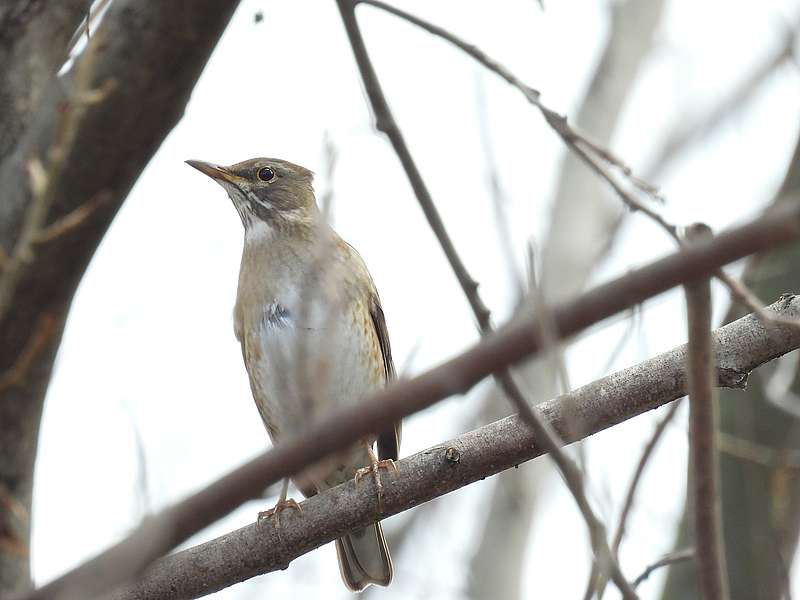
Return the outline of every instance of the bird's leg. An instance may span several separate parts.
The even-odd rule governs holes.
[[[279,535],[281,527],[280,518],[280,513],[284,510],[291,508],[296,510],[302,513],[302,507],[292,498],[287,499],[289,483],[289,478],[285,478],[283,482],[280,498],[273,508],[266,511],[259,512],[257,522],[262,523],[265,519],[274,518],[276,527]]]
[[[357,485],[363,476],[371,473],[375,483],[379,514],[383,512],[382,497],[383,487],[379,473],[380,469],[392,470],[397,474],[398,468],[392,459],[387,459],[379,460],[372,449],[371,445],[367,445],[367,451],[372,464],[368,467],[361,468],[356,471],[354,479]]]

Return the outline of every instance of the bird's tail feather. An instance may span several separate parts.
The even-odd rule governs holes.
[[[376,523],[365,528],[352,532],[336,541],[336,548],[339,561],[340,571],[345,584],[351,590],[357,592],[361,591],[371,584],[386,586],[391,582],[393,571],[393,566],[380,523]]]

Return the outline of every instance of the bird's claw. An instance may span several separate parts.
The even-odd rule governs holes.
[[[257,523],[262,523],[269,519],[274,519],[276,528],[280,536],[281,523],[280,520],[280,514],[281,512],[290,508],[302,513],[302,508],[294,499],[290,498],[288,499],[278,501],[274,507],[269,510],[258,512]]]
[[[379,473],[380,469],[391,470],[398,474],[398,467],[392,459],[385,459],[374,462],[369,466],[358,469],[355,473],[354,480],[357,485],[363,476],[372,473],[375,483],[379,514],[383,512],[383,501],[382,503],[383,487]]]

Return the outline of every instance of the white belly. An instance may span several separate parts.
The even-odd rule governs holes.
[[[383,385],[380,369],[371,355],[372,340],[357,319],[353,319],[350,311],[334,311],[338,314],[324,314],[314,306],[307,309],[304,317],[302,309],[289,310],[276,303],[267,307],[259,328],[251,328],[247,337],[246,360],[255,401],[272,438],[277,439],[301,430],[314,420],[336,408],[356,403]]]

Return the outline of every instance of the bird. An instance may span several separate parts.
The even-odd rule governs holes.
[[[313,188],[313,172],[301,166],[276,158],[254,158],[227,167],[192,159],[185,162],[223,186],[244,225],[244,241],[234,313],[234,331],[241,348],[255,403],[273,444],[300,431],[329,411],[357,403],[394,380],[395,374],[385,316],[373,279],[359,253],[333,230],[318,207]],[[378,432],[291,478],[305,498],[350,480],[372,473],[381,511],[381,469],[396,469],[401,436],[401,422],[389,430]],[[379,521],[335,540],[341,576],[349,590],[359,592],[371,584],[388,586],[393,576],[393,564]],[[294,499],[287,499],[289,482],[287,478],[275,507],[259,514],[259,518],[276,517],[280,534],[280,512],[289,508],[301,509]]]

